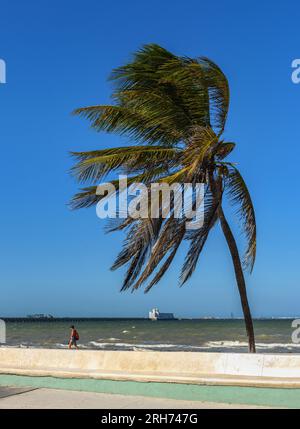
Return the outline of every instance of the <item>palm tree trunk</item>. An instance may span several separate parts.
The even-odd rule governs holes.
[[[255,343],[255,339],[252,318],[248,301],[245,281],[242,267],[238,250],[236,242],[230,227],[227,221],[222,208],[220,204],[218,209],[218,213],[222,229],[228,245],[231,255],[234,266],[235,274],[240,296],[241,302],[246,328],[248,339],[248,344],[249,352],[254,353],[256,352]]]

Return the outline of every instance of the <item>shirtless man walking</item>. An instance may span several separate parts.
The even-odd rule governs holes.
[[[69,344],[69,349],[71,349],[74,344],[74,346],[77,350],[78,349],[77,342],[79,339],[79,335],[74,325],[71,325],[70,328],[71,330]]]

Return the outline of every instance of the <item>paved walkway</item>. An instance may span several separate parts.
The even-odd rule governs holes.
[[[228,404],[196,401],[189,401],[135,396],[101,393],[72,391],[42,388],[33,390],[5,387],[0,387],[0,409],[57,409],[61,408],[74,409],[114,409],[118,408],[123,409],[204,409],[229,408],[233,409],[242,408],[265,408],[261,407],[242,405],[232,405]]]
[[[239,408],[241,403],[246,407],[296,408],[300,409],[300,389],[261,388],[249,387],[192,385],[173,383],[151,383],[90,379],[70,379],[50,377],[35,377],[8,375],[0,374],[0,389],[9,387],[28,390],[35,389],[40,390],[29,392],[18,392],[20,397],[37,398],[36,404],[44,405],[48,400],[48,396],[40,400],[44,392],[48,392],[51,407],[55,405],[56,398],[62,396],[66,398],[64,406],[70,401],[79,397],[79,409],[82,403],[81,398],[87,398],[92,401],[91,407],[109,408],[113,406],[118,409],[123,404],[128,407],[133,406],[131,401],[142,403],[141,407],[149,407],[156,408],[162,406],[176,408],[176,403],[180,407],[205,408],[210,407],[217,408],[221,406]],[[9,405],[14,403],[15,396],[11,398],[0,399]],[[29,398],[29,403],[32,407],[32,402]],[[117,405],[113,405],[116,401]]]

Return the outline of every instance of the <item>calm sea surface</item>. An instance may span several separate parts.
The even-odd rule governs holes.
[[[247,352],[247,345],[244,324],[243,320],[192,320],[158,321],[154,322],[146,320],[126,319],[118,320],[86,320],[77,322],[56,320],[51,322],[37,321],[7,321],[7,346],[24,347],[67,348],[70,324],[74,323],[80,335],[79,347],[85,349],[116,350],[144,350],[179,351],[217,351]],[[265,352],[300,353],[300,344],[293,344],[291,337],[292,331],[291,324],[292,320],[284,319],[275,320],[258,320],[254,322],[258,352]]]

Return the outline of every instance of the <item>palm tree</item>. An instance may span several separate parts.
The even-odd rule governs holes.
[[[184,284],[193,273],[210,231],[219,220],[231,254],[245,322],[250,352],[255,352],[255,340],[251,314],[247,296],[244,271],[253,269],[256,251],[256,227],[254,210],[249,192],[243,179],[235,164],[225,160],[235,147],[234,143],[222,140],[229,106],[229,88],[227,79],[218,66],[207,58],[192,58],[176,56],[158,45],[150,44],[138,51],[130,63],[113,71],[111,78],[114,85],[113,98],[114,104],[93,106],[77,109],[74,113],[90,120],[92,128],[98,131],[116,132],[135,141],[137,145],[93,151],[72,153],[77,161],[71,171],[80,182],[90,182],[90,186],[83,188],[72,200],[72,208],[89,207],[97,203],[102,197],[96,194],[97,183],[110,173],[126,173],[129,177],[128,183],[142,182],[150,188],[152,182],[169,183],[205,183],[205,202],[204,223],[199,229],[186,230],[185,218],[178,219],[174,215],[174,204],[170,209],[169,218],[123,219],[112,225],[109,231],[126,230],[127,234],[122,249],[111,269],[129,265],[121,290],[135,290],[148,281],[145,293],[158,283],[170,266],[181,243],[186,240],[190,245],[180,274],[180,285]],[[224,213],[222,200],[226,197],[238,207],[238,213],[247,242],[247,246],[242,264],[234,236]],[[118,188],[118,180],[112,180],[113,184]]]

